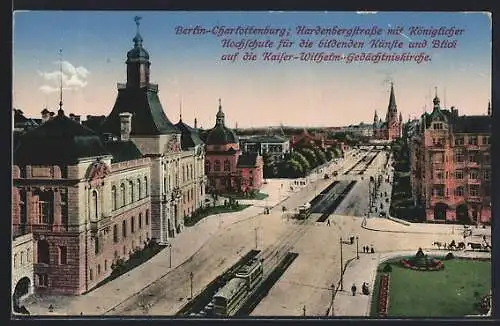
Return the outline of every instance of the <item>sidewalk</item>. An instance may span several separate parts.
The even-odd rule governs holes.
[[[416,251],[401,251],[397,252],[383,252],[375,254],[371,254],[359,253],[360,259],[354,259],[348,264],[344,274],[344,291],[338,291],[335,296],[333,312],[335,316],[364,316],[369,317],[372,297],[372,292],[374,288],[377,267],[386,260],[396,257],[414,255]],[[467,257],[471,258],[482,257],[491,257],[491,253],[479,252],[453,252],[456,257]],[[370,295],[362,295],[361,290],[363,281],[369,283]],[[443,255],[443,251],[431,250],[425,250],[428,255]],[[356,296],[352,296],[351,289],[352,284],[355,284],[357,288]]]
[[[42,297],[32,296],[23,303],[33,315],[78,315],[82,313],[86,315],[100,315],[105,313],[121,302],[146,288],[155,281],[165,276],[172,270],[187,262],[216,234],[222,232],[229,225],[259,216],[263,213],[262,207],[252,206],[240,211],[208,216],[191,227],[186,227],[181,233],[171,240],[172,249],[166,248],[148,261],[114,280],[109,282],[87,294],[79,296],[46,296]],[[265,189],[269,195],[268,203],[270,208],[275,207],[273,211],[279,209],[278,204],[284,200],[289,199],[295,202],[294,198],[300,201],[302,197],[310,195],[310,191],[304,192],[281,192],[281,185],[280,180],[273,180],[267,184]],[[322,185],[326,186],[328,180],[317,178],[319,189]],[[51,303],[54,308],[54,313],[48,313],[48,307]],[[172,254],[170,267],[170,250]],[[265,202],[265,198],[259,202]]]

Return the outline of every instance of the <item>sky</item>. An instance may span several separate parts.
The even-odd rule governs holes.
[[[110,113],[117,96],[117,83],[126,82],[126,54],[133,46],[132,40],[136,33],[135,16],[140,16],[140,33],[144,39],[143,46],[150,53],[151,69],[151,82],[159,85],[159,96],[168,118],[176,124],[181,110],[183,120],[192,126],[195,116],[200,127],[213,127],[220,97],[228,127],[247,127],[277,125],[310,126],[338,126],[372,121],[375,109],[384,118],[388,106],[390,82],[394,83],[397,107],[405,121],[431,109],[436,87],[443,106],[455,106],[461,114],[486,114],[491,94],[491,19],[486,13],[379,12],[375,13],[337,12],[220,12],[44,11],[14,12],[13,42],[13,106],[31,117],[38,118],[45,107],[56,111],[59,101],[59,59],[62,63],[64,112],[81,115],[84,120],[87,115],[106,115]],[[376,52],[426,52],[432,60],[428,62],[391,62],[383,63],[307,62],[296,60],[281,63],[264,61],[263,52],[286,53],[317,52],[343,54]],[[275,35],[236,35],[219,37],[210,33],[203,35],[176,35],[178,25],[186,28],[199,26],[209,30],[218,26],[230,27],[283,28],[291,33],[282,37]],[[297,26],[332,28],[380,28],[383,32],[381,36],[297,35]],[[274,48],[253,50],[258,60],[243,62],[242,57],[248,50],[222,47],[223,39],[272,41]],[[464,29],[462,35],[427,37],[409,33],[412,26]],[[408,48],[408,42],[425,40],[457,40],[455,48],[436,49],[429,46],[423,49]],[[364,41],[364,48],[318,48],[321,39],[344,41]],[[392,42],[403,42],[403,49],[373,49],[368,45],[371,38]],[[290,48],[275,48],[281,38],[295,42]],[[402,26],[402,32],[396,35],[385,35],[386,29]],[[299,48],[302,39],[313,40],[313,48]],[[240,52],[236,61],[221,60],[223,55],[231,55]]]

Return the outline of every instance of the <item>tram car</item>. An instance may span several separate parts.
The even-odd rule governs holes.
[[[213,299],[214,307],[214,314],[217,316],[226,317],[234,314],[239,308],[248,295],[262,279],[263,273],[262,261],[255,259],[253,259],[236,271],[233,278],[226,283],[215,295]]]

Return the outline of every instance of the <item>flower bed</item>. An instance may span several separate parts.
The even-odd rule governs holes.
[[[380,279],[379,293],[378,316],[380,317],[387,317],[389,305],[389,274],[383,274]]]
[[[429,262],[429,266],[416,266],[412,264],[409,260],[405,259],[403,259],[400,261],[403,267],[414,270],[419,271],[438,271],[443,269],[444,268],[444,264],[439,260],[431,258]]]

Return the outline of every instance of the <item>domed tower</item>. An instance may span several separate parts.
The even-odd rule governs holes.
[[[138,88],[147,86],[149,84],[150,72],[150,67],[149,54],[144,48],[142,44],[143,43],[143,39],[139,32],[139,28],[140,22],[141,17],[136,16],[134,19],[137,27],[137,31],[135,36],[133,39],[134,44],[134,48],[129,51],[128,50],[126,63],[127,65],[127,81],[126,86],[132,88]]]
[[[208,133],[206,144],[209,145],[227,145],[232,144],[235,146],[231,146],[235,149],[239,149],[239,143],[238,138],[233,130],[225,126],[225,115],[222,109],[221,103],[221,99],[219,99],[219,107],[218,111],[216,115],[216,123],[213,129]]]

